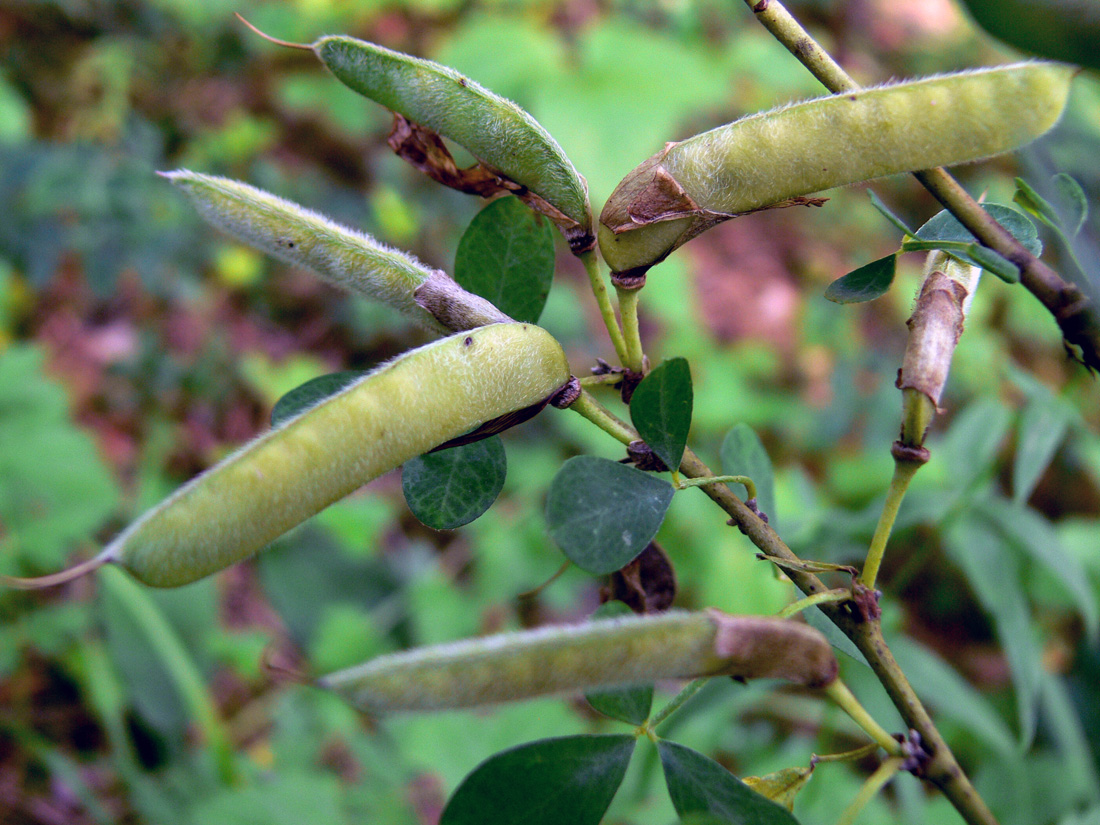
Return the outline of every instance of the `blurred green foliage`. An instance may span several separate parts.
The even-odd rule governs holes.
[[[250,36],[231,12],[288,41],[344,31],[450,64],[526,107],[557,138],[589,183],[596,212],[620,177],[663,144],[748,112],[819,93],[814,80],[733,1],[631,0],[586,5],[555,0],[233,3],[222,0],[10,0],[0,7],[0,522],[0,571],[29,576],[89,555],[126,520],[265,426],[274,399],[308,378],[339,369],[363,369],[424,339],[389,312],[333,293],[304,274],[258,257],[208,230],[154,170],[182,166],[237,177],[357,226],[448,271],[479,202],[441,189],[390,155],[384,144],[390,121],[301,57]],[[484,712],[369,720],[282,672],[323,673],[390,650],[549,621],[579,620],[596,609],[600,581],[574,568],[533,596],[562,564],[543,519],[545,490],[562,460],[580,453],[618,460],[618,445],[574,416],[550,411],[505,436],[509,470],[501,500],[461,532],[430,532],[408,514],[394,473],[279,540],[255,562],[177,592],[144,592],[140,609],[156,616],[157,635],[136,624],[124,591],[94,577],[49,593],[0,592],[0,806],[10,823],[432,823],[464,776],[491,754],[536,738],[622,731],[578,702],[546,700]],[[913,681],[1004,824],[1091,822],[1100,813],[1097,608],[1100,582],[1100,389],[1063,355],[1054,323],[1023,290],[988,279],[977,295],[930,444],[934,457],[907,498],[883,573],[889,636]],[[902,256],[893,290],[870,304],[842,307],[821,298],[828,282],[897,248],[898,235],[859,191],[843,190],[822,210],[761,214],[716,230],[653,270],[641,301],[649,357],[688,359],[695,394],[691,444],[713,467],[734,424],[758,436],[774,470],[774,506],[790,545],[806,558],[848,563],[861,559],[889,479],[901,401],[893,387],[920,256]],[[799,692],[714,682],[661,732],[745,775],[762,775],[862,741],[835,709]],[[820,1],[794,7],[863,82],[1009,59],[950,4]],[[658,537],[677,569],[680,606],[773,614],[794,594],[696,490],[676,494]],[[1097,204],[1100,82],[1083,74],[1061,127],[1020,156],[958,170],[968,189],[1008,203],[1021,173],[1040,191],[1056,170],[1073,175]],[[559,242],[557,274],[541,322],[565,342],[578,375],[609,350],[579,270]],[[675,820],[653,747],[643,738],[605,822],[664,825]],[[860,822],[950,822],[957,817],[943,799],[903,776],[862,814]],[[864,765],[822,764],[794,812],[805,823],[831,822],[857,792]],[[919,226],[938,209],[909,179],[894,179],[875,189],[909,225]],[[843,656],[846,681],[889,730],[901,725],[865,665]],[[1100,210],[1094,208],[1073,249],[1095,284]],[[1052,265],[1066,265],[1065,253],[1044,233]],[[232,765],[219,771],[219,742],[230,744]]]

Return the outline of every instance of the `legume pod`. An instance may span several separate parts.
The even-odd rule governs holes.
[[[376,369],[344,389],[261,436],[187,484],[124,530],[99,556],[70,571],[37,579],[6,580],[15,586],[36,587],[60,583],[108,561],[120,564],[145,584],[161,587],[185,585],[247,558],[296,525],[385,472],[489,420],[544,401],[571,378],[560,344],[540,327],[507,322],[446,337],[409,352]]]
[[[1065,106],[1074,69],[1060,64],[1031,62],[936,77],[833,95],[753,115],[666,147],[626,176],[616,189],[600,215],[599,242],[603,256],[614,272],[640,274],[695,236],[722,221],[822,190],[901,172],[969,162],[1018,148],[1043,134],[1057,122]]]

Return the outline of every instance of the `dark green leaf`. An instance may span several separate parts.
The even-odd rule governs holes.
[[[889,209],[873,190],[869,189],[867,191],[873,207],[905,235],[910,236],[914,234],[912,230],[906,225],[904,221]]]
[[[516,321],[536,323],[547,300],[554,272],[554,234],[551,221],[535,213],[515,197],[504,197],[490,203],[474,218],[460,241],[455,260],[455,279],[464,288],[488,300]]]
[[[926,249],[934,245],[973,265],[989,268],[990,272],[1009,281],[1019,279],[1015,267],[994,252],[995,258],[988,254],[993,251],[981,247],[982,252],[975,252],[971,244],[977,244],[976,238],[947,210],[943,210],[918,229],[915,236],[916,242],[911,240],[903,242],[902,251]],[[1035,225],[1024,213],[1004,204],[990,203],[982,207],[1034,255],[1041,255],[1042,247]],[[967,244],[964,251],[954,245]]]
[[[1019,505],[1027,501],[1039,479],[1050,463],[1069,426],[1071,414],[1064,403],[1052,395],[1032,397],[1022,412],[1018,428],[1016,456],[1013,472],[1013,500]]]
[[[1072,177],[1064,173],[1059,173],[1053,177],[1052,182],[1057,192],[1057,197],[1060,215],[1065,229],[1070,237],[1076,236],[1087,218],[1089,209],[1087,197],[1079,183]]]
[[[632,687],[599,691],[591,691],[585,694],[585,698],[594,709],[606,716],[636,725],[640,725],[648,719],[652,705],[653,693],[653,684]],[[616,601],[609,601],[600,606],[593,614],[592,619],[634,614],[623,602]]]
[[[552,538],[570,560],[586,571],[598,575],[605,575],[619,569],[636,557],[656,534],[674,494],[673,486],[662,480],[635,468],[597,457],[579,456],[567,460],[553,480],[547,497],[546,516]]]
[[[741,475],[749,477],[755,484],[757,492],[757,506],[768,518],[773,527],[777,524],[773,472],[771,461],[760,439],[748,425],[741,423],[732,428],[724,439],[720,449],[720,460],[723,473],[727,475]],[[740,494],[747,497],[747,490],[741,485],[734,485],[735,492],[745,490]]]
[[[627,735],[579,735],[532,742],[492,755],[465,778],[447,803],[440,819],[440,825],[570,825],[598,825],[623,779],[635,744],[634,737]]]
[[[1072,598],[1080,611],[1087,634],[1095,638],[1100,629],[1100,606],[1085,569],[1079,558],[1066,550],[1052,524],[1034,510],[1012,504],[999,497],[991,500],[979,502],[977,506],[983,516],[993,524],[1008,544],[1051,572]]]
[[[836,303],[853,303],[870,301],[883,295],[889,290],[896,272],[897,254],[892,254],[871,262],[850,272],[831,283],[825,292],[825,298]]]
[[[426,526],[439,530],[455,529],[476,519],[493,504],[504,485],[507,467],[505,448],[498,435],[486,439],[422,455],[405,463],[402,469],[402,488],[410,510]]]
[[[951,558],[963,571],[978,601],[989,616],[1008,663],[1016,693],[1021,743],[1026,749],[1030,744],[1036,731],[1038,694],[1042,668],[1041,649],[1037,642],[1021,580],[1019,560],[996,529],[987,519],[974,514],[969,514],[952,525],[945,535],[945,546]]]
[[[671,469],[678,469],[685,449],[691,422],[693,399],[690,369],[684,358],[674,358],[664,362],[652,370],[636,388],[630,402],[631,419],[642,438],[658,457]]]
[[[686,817],[692,814],[709,814],[730,825],[797,825],[797,820],[784,808],[752,790],[715,761],[691,749],[673,742],[662,740],[657,744],[668,790],[674,807],[679,816]]]
[[[271,412],[271,426],[276,427],[312,407],[324,399],[336,394],[364,375],[367,371],[341,371],[316,377],[283,395],[276,403]]]
[[[962,0],[979,25],[990,34],[1008,44],[1031,54],[1059,61],[1100,69],[1100,52],[1096,45],[1100,36],[1100,8],[1093,2],[1071,2],[1067,0]]]
[[[989,471],[1009,430],[1011,415],[1001,402],[990,398],[972,403],[958,414],[944,438],[944,442],[940,450],[950,466],[949,478],[956,489],[964,490]]]

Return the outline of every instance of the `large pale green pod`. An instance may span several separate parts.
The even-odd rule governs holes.
[[[362,233],[339,225],[316,213],[264,191],[234,180],[182,170],[161,174],[185,191],[208,222],[240,240],[287,262],[313,270],[332,284],[393,307],[421,325],[438,332],[446,332],[509,320],[506,316],[486,301],[463,290],[443,274],[425,266],[410,255],[388,247]],[[453,314],[462,320],[456,326],[452,317],[443,323],[416,301],[416,291],[430,279],[450,281],[450,306],[459,305],[462,311]]]
[[[449,67],[346,36],[324,36],[310,47],[324,64],[343,84],[410,120],[460,144],[485,165],[534,193],[563,215],[567,222],[557,221],[576,251],[592,246],[593,223],[586,184],[555,140],[530,114],[512,102],[488,90]]]
[[[323,677],[319,684],[339,692],[360,709],[372,713],[462,708],[568,692],[643,683],[661,679],[724,675],[740,678],[779,678],[819,688],[836,680],[837,663],[829,643],[819,631],[799,622],[770,617],[732,616],[713,609],[703,612],[673,612],[592,621],[585,624],[503,634],[381,656],[362,665]]]
[[[897,173],[973,161],[1020,147],[1052,128],[1064,110],[1074,69],[1058,64],[1034,62],[966,72],[838,94],[753,115],[677,143],[671,143],[624,178],[607,203],[600,217],[599,240],[602,254],[614,272],[639,274],[705,229],[733,217],[830,188]]]
[[[409,352],[373,371],[344,389],[261,436],[187,484],[124,530],[98,557],[73,570],[35,580],[8,580],[16,586],[36,587],[59,583],[107,561],[120,564],[147,585],[166,587],[187,584],[248,557],[285,532],[371,480],[413,458],[492,419],[543,402],[571,378],[562,348],[548,332],[529,324],[509,323],[487,326],[441,339]]]

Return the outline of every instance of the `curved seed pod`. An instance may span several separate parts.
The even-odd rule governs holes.
[[[558,223],[575,253],[587,250],[594,244],[592,215],[585,182],[554,139],[532,116],[512,102],[493,93],[449,67],[346,36],[326,36],[309,46],[327,68],[345,85],[423,127],[461,144],[487,168],[533,193],[543,204],[528,202]],[[429,156],[444,148],[400,120],[396,128],[410,133],[401,137],[416,142],[417,165],[434,162]]]
[[[184,585],[245,559],[288,530],[369,481],[412,458],[491,419],[545,400],[571,378],[561,346],[549,333],[531,324],[496,324],[444,338],[414,350],[382,366],[306,411],[264,434],[187,484],[124,530],[97,558],[64,573],[30,580],[6,580],[15,586],[34,587],[60,583],[108,561],[118,563],[147,585],[166,587]]]
[[[908,323],[909,335],[902,366],[898,373],[897,386],[903,393],[903,415],[900,441],[904,447],[921,447],[928,427],[936,413],[955,350],[981,274],[981,268],[964,263],[936,249],[926,259],[924,280]]]
[[[672,612],[592,621],[582,625],[548,628],[498,635],[382,656],[356,667],[322,677],[319,685],[335,690],[365,712],[376,713],[470,707],[565,692],[650,682],[657,679],[728,675],[738,678],[780,678],[818,688],[836,680],[837,663],[829,643],[820,632],[802,623],[772,617],[734,616],[710,610],[703,612]]]
[[[1057,122],[1065,105],[1074,69],[1059,64],[1032,62],[961,73],[838,94],[747,117],[678,143],[672,143],[635,169],[619,185],[600,214],[599,241],[604,258],[615,273],[641,273],[695,236],[724,220],[767,207],[812,202],[803,195],[895,173],[973,161],[1017,148],[1040,136]]]
[[[511,320],[487,301],[462,289],[447,274],[428,268],[408,254],[389,248],[364,234],[339,225],[303,207],[246,184],[229,179],[182,170],[159,174],[186,191],[206,221],[236,238],[289,263],[311,269],[332,284],[393,307],[420,324],[438,332],[458,331]],[[446,285],[446,299],[428,307],[417,300],[416,290],[430,280],[438,293]]]

